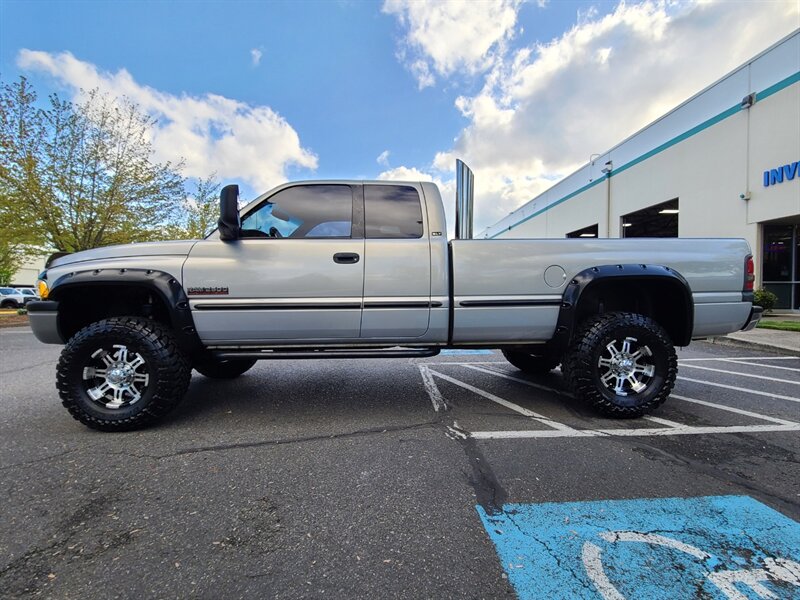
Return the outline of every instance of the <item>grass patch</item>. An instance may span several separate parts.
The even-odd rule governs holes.
[[[766,320],[761,320],[757,326],[757,328],[800,332],[800,321],[788,321]]]

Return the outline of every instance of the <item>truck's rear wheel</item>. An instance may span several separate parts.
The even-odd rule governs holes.
[[[194,369],[203,375],[209,378],[220,379],[232,379],[238,377],[254,366],[257,361],[254,359],[230,359],[220,360],[212,357],[208,357],[195,362]]]
[[[514,350],[502,350],[504,357],[514,366],[524,372],[531,374],[546,374],[555,368],[559,363],[559,359],[549,355],[545,354],[538,355],[522,351]]]
[[[140,428],[150,424],[162,417],[179,403],[187,389],[191,371],[188,361],[176,342],[171,332],[152,320],[134,317],[117,317],[95,322],[82,329],[70,339],[61,354],[57,371],[57,385],[62,402],[74,418],[91,428],[107,431],[122,431]]]
[[[635,313],[614,312],[596,316],[586,321],[575,334],[574,340],[563,361],[562,368],[568,385],[576,396],[587,401],[603,414],[616,417],[637,417],[663,403],[669,395],[674,385],[677,372],[677,359],[673,345],[664,329],[652,319]]]

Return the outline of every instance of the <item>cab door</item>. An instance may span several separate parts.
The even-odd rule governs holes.
[[[364,304],[361,328],[361,339],[406,340],[424,335],[429,327],[431,295],[431,252],[419,187],[415,185],[387,183],[364,184],[365,243]]]
[[[198,333],[204,343],[298,343],[335,340],[357,341],[359,337],[364,276],[363,212],[360,186],[338,184],[302,184],[283,187],[264,199],[242,217],[242,238],[231,242],[209,239],[196,243],[184,265],[183,278]]]

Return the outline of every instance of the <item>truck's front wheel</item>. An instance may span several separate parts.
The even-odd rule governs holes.
[[[674,385],[677,372],[677,359],[673,345],[664,329],[652,319],[635,313],[614,312],[596,316],[586,321],[576,333],[574,340],[562,363],[562,368],[568,385],[576,396],[587,401],[603,414],[616,417],[637,417],[663,403],[669,395]]]
[[[95,322],[82,329],[71,338],[62,352],[57,368],[57,385],[62,402],[74,418],[91,428],[107,431],[124,431],[143,427],[152,423],[162,417],[179,403],[188,388],[191,372],[190,365],[170,331],[151,320],[134,317],[116,317]]]

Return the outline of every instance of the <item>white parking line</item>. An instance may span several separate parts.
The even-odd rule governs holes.
[[[800,357],[774,356],[757,356],[753,357],[737,357],[726,359],[718,357],[708,358],[695,358],[679,359],[679,362],[696,362],[705,361],[728,360],[800,360]]]
[[[537,389],[572,398],[575,397],[563,391],[552,387],[532,382],[491,369],[473,366],[470,364],[463,364],[461,366],[485,373],[494,375],[506,379],[511,380]]]
[[[555,421],[545,416],[526,409],[504,399],[459,380],[443,374],[430,368],[430,373],[453,384],[468,390],[513,411],[528,417],[540,423],[557,430],[568,432],[574,432],[580,436],[581,432],[561,423]]]
[[[446,411],[448,407],[427,366],[420,364],[418,367],[423,380],[424,386],[429,396],[435,412]]]
[[[484,431],[472,432],[469,436],[478,439],[525,439],[548,438],[585,437],[635,437],[712,434],[751,433],[800,431],[800,423],[792,425],[754,425],[732,426],[708,426],[698,427],[692,426],[672,427],[660,429],[652,428],[614,429],[588,430],[558,431],[553,430],[543,431],[529,430],[507,431]]]
[[[776,365],[768,365],[736,359],[724,358],[720,358],[719,361],[727,362],[729,363],[745,365],[754,366],[765,368],[777,369],[791,371],[796,372],[800,372],[800,368],[787,367]]]
[[[551,392],[558,395],[574,399],[574,395],[558,389],[538,384],[491,369],[489,369],[467,365],[462,365],[475,370],[497,376],[506,379],[521,383],[534,388]],[[657,417],[645,416],[644,419],[657,423],[671,427],[682,427],[682,424]]]
[[[760,375],[750,374],[731,371],[730,370],[718,369],[691,364],[683,364],[680,368],[689,368],[698,369],[743,377],[759,379],[789,384],[800,385],[800,381],[788,380],[771,377]]]
[[[527,439],[593,437],[620,437],[752,433],[800,431],[800,423],[757,413],[734,407],[673,394],[670,398],[729,412],[769,423],[765,424],[710,426],[692,426],[654,416],[646,416],[642,418],[665,427],[636,427],[625,429],[576,429],[524,408],[500,397],[430,368],[429,364],[419,366],[435,411],[440,406],[448,407],[432,377],[440,378],[551,428],[543,430],[483,431],[463,432],[474,439]],[[489,362],[449,363],[435,363],[439,366],[445,365],[466,367],[476,371],[499,377],[545,391],[565,396],[570,396],[563,391],[515,377],[498,370],[476,366],[476,364],[497,364],[501,361]],[[686,381],[796,402],[800,402],[800,398],[768,393],[757,390],[684,377],[678,378]],[[712,371],[724,371],[717,369],[705,368]],[[758,378],[779,381],[766,377]]]
[[[665,419],[659,417],[655,417],[647,415],[647,416],[642,417],[643,419],[669,427],[677,429],[686,427],[686,425],[673,421]]]
[[[794,402],[800,402],[800,398],[770,393],[752,389],[734,386],[686,377],[678,376],[677,379],[685,381],[727,389],[744,392],[757,395]]]
[[[674,394],[669,397],[676,399],[734,413],[753,418],[767,421],[783,425],[796,425],[797,423],[790,421],[745,410],[734,407],[719,404]]]

